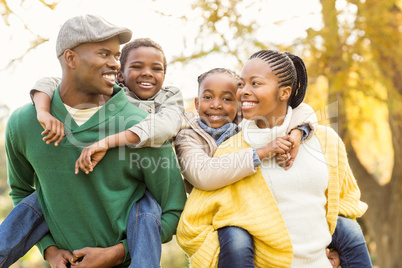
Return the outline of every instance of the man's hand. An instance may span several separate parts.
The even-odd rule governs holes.
[[[80,168],[84,173],[88,174],[93,171],[93,169],[100,161],[105,155],[107,151],[109,148],[107,145],[107,140],[103,139],[87,147],[82,150],[81,154],[75,164],[75,174],[78,174]]]
[[[44,129],[44,131],[40,134],[46,137],[42,138],[44,139],[42,140],[46,142],[46,144],[50,144],[54,142],[54,146],[58,146],[64,137],[65,135],[64,124],[60,121],[53,117],[49,112],[43,111],[38,111],[37,114],[37,118],[39,122]]]
[[[340,263],[339,253],[335,250],[331,250],[327,248],[326,250],[327,256],[333,268],[338,268],[340,266],[341,262]]]
[[[51,246],[47,248],[46,248],[44,252],[44,257],[45,259],[49,264],[52,268],[64,268],[68,267],[67,264],[69,263],[73,256],[71,252],[66,250],[59,249],[59,248],[55,246]]]
[[[125,251],[124,246],[121,242],[118,245],[106,248],[93,248],[87,247],[79,250],[75,250],[71,259],[72,267],[81,268],[108,268],[116,266],[120,264],[124,261],[125,255]]]

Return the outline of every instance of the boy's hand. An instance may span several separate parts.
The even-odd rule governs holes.
[[[59,249],[59,248],[55,246],[51,246],[47,248],[46,248],[44,252],[44,256],[45,260],[49,263],[52,268],[66,268],[73,256],[73,255],[70,251]]]
[[[72,267],[81,268],[105,268],[114,267],[120,264],[124,261],[125,256],[125,252],[124,247],[122,243],[118,244],[118,245],[106,248],[95,248],[87,247],[79,250],[75,250],[71,259]]]
[[[75,174],[78,174],[80,168],[84,173],[88,174],[93,171],[93,169],[100,161],[105,155],[107,151],[109,148],[107,145],[106,139],[103,139],[87,147],[82,150],[81,154],[75,164]]]
[[[44,131],[40,134],[46,137],[43,138],[47,145],[54,142],[54,146],[58,146],[62,140],[64,138],[65,134],[64,124],[51,115],[49,112],[43,111],[38,111],[37,114],[37,118],[39,122],[44,129]]]
[[[327,256],[333,268],[338,268],[340,266],[341,262],[340,263],[339,253],[335,250],[331,250],[327,248],[326,250]]]
[[[283,154],[277,154],[276,157],[277,162],[279,166],[284,167],[286,171],[287,170],[291,168],[298,153],[299,148],[303,133],[302,130],[298,129],[293,129],[290,134],[290,138],[291,137],[293,141],[293,145],[289,152],[290,153],[285,155]]]

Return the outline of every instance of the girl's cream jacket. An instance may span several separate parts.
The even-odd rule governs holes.
[[[180,165],[181,171],[185,179],[186,192],[190,193],[193,186],[201,190],[209,191],[218,189],[234,183],[256,172],[253,161],[253,152],[252,148],[247,148],[246,150],[238,151],[234,154],[227,154],[212,158],[217,149],[216,141],[198,125],[198,117],[191,111],[184,114],[186,124],[185,128],[180,131],[177,135],[174,142],[177,157]],[[286,133],[288,133],[299,126],[308,124],[311,130],[307,139],[312,136],[317,126],[317,118],[314,111],[309,105],[302,103],[293,111],[290,123]]]

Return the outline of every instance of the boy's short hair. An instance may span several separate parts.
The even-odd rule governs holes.
[[[161,46],[157,43],[149,38],[138,38],[124,45],[120,59],[121,67],[123,70],[126,63],[129,52],[134,49],[141,47],[152,47],[156,49],[161,52],[163,57],[164,73],[166,74],[167,65],[167,61],[165,55]]]

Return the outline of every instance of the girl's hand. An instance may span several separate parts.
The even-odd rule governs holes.
[[[268,159],[278,154],[288,154],[288,153],[291,149],[293,145],[293,139],[289,136],[285,136],[283,137],[279,137],[272,141],[266,145],[256,150],[256,151],[258,155],[261,160],[266,159]]]
[[[80,168],[84,173],[88,174],[93,171],[93,169],[101,160],[105,155],[107,151],[109,148],[105,139],[103,139],[83,149],[79,158],[78,159],[75,164],[75,174],[78,174]]]
[[[43,138],[47,145],[54,142],[54,146],[58,146],[62,140],[64,138],[65,134],[64,124],[60,121],[51,115],[49,112],[45,111],[38,111],[37,114],[37,118],[39,122],[44,129],[44,131],[40,134],[46,137]]]
[[[287,170],[291,168],[293,164],[298,153],[299,148],[301,141],[303,133],[300,129],[295,129],[290,133],[290,137],[291,137],[293,141],[293,145],[288,154],[284,155],[283,154],[279,155],[277,153],[276,158],[277,162],[279,166],[284,167],[286,171]]]

